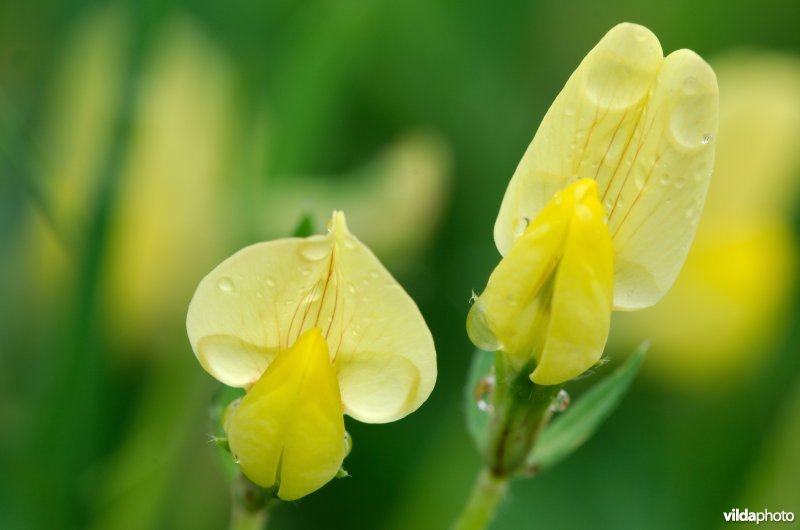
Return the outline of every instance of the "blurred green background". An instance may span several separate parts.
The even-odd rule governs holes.
[[[345,464],[352,477],[334,482],[299,502],[281,505],[273,512],[270,528],[442,529],[457,515],[481,463],[464,427],[461,397],[472,350],[464,328],[471,290],[481,291],[498,258],[491,231],[505,186],[548,106],[580,60],[608,29],[622,20],[642,23],[656,32],[666,52],[687,46],[719,66],[723,110],[718,167],[697,245],[671,299],[662,308],[616,319],[604,374],[645,337],[655,341],[645,372],[619,410],[593,439],[556,470],[514,484],[493,528],[714,528],[723,526],[722,511],[738,508],[800,511],[800,341],[796,273],[800,122],[799,3],[770,0],[758,4],[731,2],[450,1],[161,2],[101,3],[82,1],[29,0],[0,3],[0,521],[2,528],[222,529],[229,515],[228,483],[210,436],[209,408],[219,385],[196,363],[183,330],[187,303],[203,274],[245,244],[288,234],[303,212],[313,212],[320,230],[331,208],[345,209],[353,232],[369,244],[420,305],[437,343],[440,376],[432,397],[418,412],[397,423],[372,427],[347,420],[355,448]],[[578,395],[587,381],[569,386]]]

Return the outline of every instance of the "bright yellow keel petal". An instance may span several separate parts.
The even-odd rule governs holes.
[[[292,347],[279,353],[258,381],[244,397],[228,422],[228,435],[231,451],[239,461],[243,474],[262,487],[271,487],[279,480],[279,497],[285,500],[294,500],[315,491],[333,478],[339,469],[344,458],[344,425],[340,394],[335,371],[330,361],[327,344],[319,328],[314,328],[302,335]]]
[[[579,375],[593,366],[601,357],[608,337],[613,295],[613,247],[608,228],[604,221],[604,212],[599,202],[594,182],[588,181],[585,194],[577,200],[554,281],[549,320],[545,345],[531,378],[534,383],[542,385],[553,385],[562,383]]]
[[[548,385],[558,384],[579,375],[597,362],[602,354],[608,336],[613,290],[613,246],[598,197],[597,185],[593,180],[584,179],[567,187],[548,204],[514,244],[492,273],[486,289],[475,302],[468,318],[468,333],[475,344],[485,349],[503,351],[513,366],[519,369],[534,357],[538,366],[530,376],[537,384]]]

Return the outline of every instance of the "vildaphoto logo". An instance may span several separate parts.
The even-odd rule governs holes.
[[[762,511],[755,512],[748,509],[740,510],[736,508],[728,512],[723,513],[726,522],[754,522],[758,524],[765,522],[793,522],[795,518],[794,513],[789,511],[771,512],[766,509]]]

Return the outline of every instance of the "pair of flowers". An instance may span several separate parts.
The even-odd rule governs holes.
[[[518,371],[534,365],[529,378],[538,385],[559,385],[583,373],[599,360],[607,339],[612,309],[631,310],[654,305],[672,285],[689,249],[710,180],[718,115],[716,78],[708,65],[690,50],[679,50],[664,58],[658,39],[644,27],[624,23],[612,29],[584,59],[550,108],[507,189],[495,227],[495,242],[503,257],[470,311],[466,329],[478,348],[503,352],[510,367]],[[317,489],[337,475],[347,451],[343,414],[368,423],[392,422],[414,411],[427,399],[435,383],[437,369],[433,339],[416,305],[367,248],[348,231],[343,213],[335,211],[325,236],[285,239],[249,246],[219,265],[201,282],[190,305],[187,326],[191,344],[203,368],[223,383],[248,390],[240,402],[230,407],[224,421],[230,447],[244,474],[260,486],[278,488],[277,496],[292,501]]]

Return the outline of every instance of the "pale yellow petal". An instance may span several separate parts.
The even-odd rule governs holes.
[[[349,370],[357,368],[362,375],[358,378],[342,377],[341,384],[343,403],[347,414],[361,421],[375,423],[394,421],[416,410],[431,394],[437,375],[436,359],[433,339],[415,303],[367,247],[348,232],[343,214],[337,213],[332,222],[332,233],[337,242],[336,268],[338,277],[337,298],[332,297],[325,301],[322,312],[334,317],[327,330],[328,340],[337,358],[337,367],[346,362]],[[376,406],[374,393],[369,390],[372,385],[362,385],[359,379],[370,376],[383,381],[393,378],[409,383],[388,385],[382,390],[381,401],[384,407],[381,412]],[[396,362],[386,362],[389,356],[400,357]]]
[[[616,309],[638,309],[655,304],[672,285],[683,263],[694,236],[709,184],[714,161],[714,145],[718,124],[718,89],[714,72],[699,56],[688,50],[680,50],[668,55],[660,72],[632,141],[634,148],[628,151],[623,159],[622,168],[628,168],[611,180],[604,193],[605,201],[613,197],[613,205],[606,209],[615,250],[615,286],[614,303]]]
[[[315,236],[306,240],[293,238],[261,243],[243,249],[223,262],[201,281],[190,304],[187,319],[187,330],[194,352],[205,369],[217,379],[230,386],[248,387],[258,380],[266,367],[270,354],[288,348],[298,339],[301,329],[307,329],[317,324],[316,314],[310,315],[308,299],[314,296],[321,277],[327,277],[332,243],[329,237]],[[305,318],[309,325],[301,324]]]
[[[646,28],[634,24],[624,23],[611,29],[590,52],[574,72],[546,114],[510,182],[504,197],[494,230],[495,242],[501,254],[505,255],[524,229],[526,219],[533,219],[558,192],[574,181],[583,178],[597,179],[601,190],[617,168],[620,159],[628,150],[652,84],[663,62],[663,54],[657,38]]]
[[[531,378],[532,382],[542,385],[553,385],[562,383],[583,373],[599,361],[602,355],[609,333],[613,290],[613,247],[609,232],[604,220],[604,212],[598,200],[596,186],[592,186],[577,202],[554,281],[545,345]]]
[[[340,395],[335,371],[330,361],[328,348],[319,328],[313,328],[302,335],[290,349],[281,352],[259,380],[245,396],[227,423],[227,433],[231,450],[245,475],[261,487],[270,487],[280,481],[278,496],[285,500],[295,500],[316,490],[332,479],[340,468],[345,455],[344,428]]]
[[[291,238],[253,245],[242,250],[221,264],[200,283],[190,306],[186,326],[194,350],[204,367],[217,378],[233,386],[248,386],[259,378],[261,363],[266,364],[269,353],[287,348],[307,329],[321,326],[342,377],[342,390],[345,412],[359,420],[370,422],[393,421],[415,410],[431,393],[436,377],[436,361],[432,337],[416,305],[367,247],[349,233],[342,213],[335,213],[328,235],[303,239]],[[408,383],[388,385],[382,391],[380,412],[368,385],[352,384],[355,378],[345,376],[351,368],[358,370],[362,377],[391,378]],[[200,339],[221,336],[236,337],[249,346],[235,351],[229,339],[224,348],[210,348]],[[400,358],[395,361],[385,361],[394,356]],[[385,360],[376,364],[375,359]]]
[[[336,357],[336,364],[342,396],[348,414],[368,423],[380,423],[405,415],[417,397],[419,384],[421,379],[419,371],[414,364],[402,356],[377,352],[361,352],[355,355],[341,352]]]

